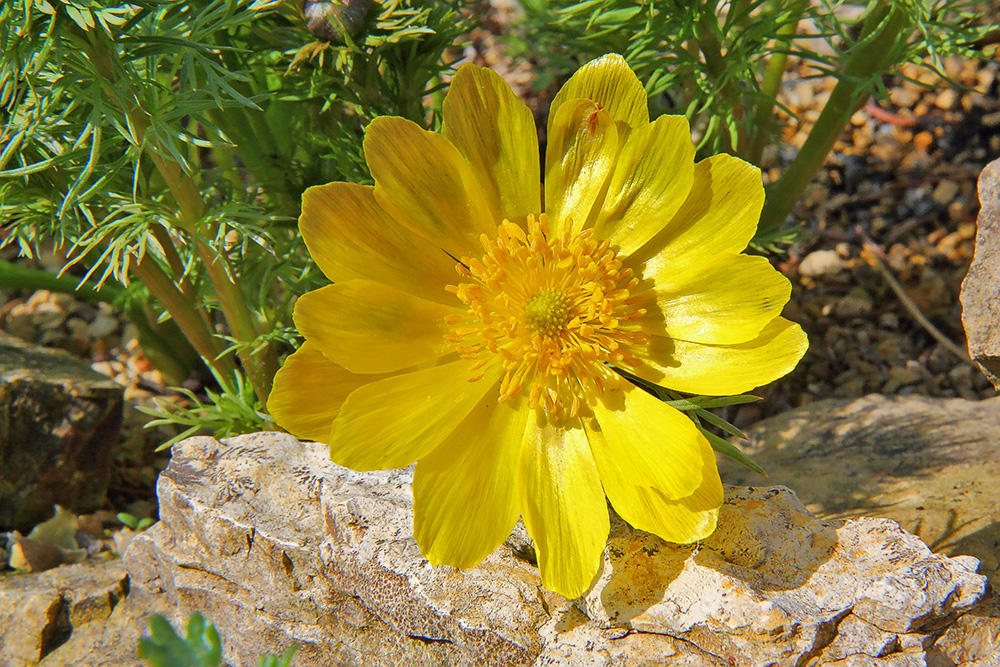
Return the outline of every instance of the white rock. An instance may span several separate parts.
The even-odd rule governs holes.
[[[645,666],[832,664],[848,655],[869,657],[871,665],[902,665],[898,656],[880,657],[890,636],[932,637],[985,594],[985,578],[975,573],[975,559],[935,556],[924,544],[887,519],[858,519],[840,526],[818,520],[786,488],[729,488],[718,531],[699,546],[675,546],[615,520],[602,571],[590,593],[574,603],[543,590],[535,566],[523,557],[524,535],[502,546],[478,566],[465,571],[428,565],[412,538],[412,503],[409,471],[358,473],[331,464],[324,445],[301,443],[283,434],[256,434],[219,442],[202,436],[179,443],[158,485],[161,523],[135,537],[123,559],[130,572],[133,592],[142,599],[167,599],[181,617],[198,609],[218,625],[226,644],[226,660],[235,667],[256,665],[257,656],[300,644],[296,667],[341,663],[371,666],[421,665]],[[870,631],[871,641],[839,640],[838,624],[849,614]]]
[[[807,255],[799,264],[799,271],[801,275],[809,277],[816,277],[838,273],[844,268],[844,263],[838,253],[832,250],[817,250]]]

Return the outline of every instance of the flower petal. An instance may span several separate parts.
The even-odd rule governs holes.
[[[604,441],[607,434],[588,429],[591,446],[594,451],[604,488],[615,511],[633,527],[656,535],[669,542],[684,544],[704,539],[715,530],[720,507],[725,497],[714,453],[706,438],[695,430],[695,437],[685,444],[696,449],[701,462],[700,484],[691,494],[682,498],[672,499],[658,489],[638,485],[628,469],[621,465],[623,458],[619,456],[610,459],[597,455],[597,451],[613,449]],[[693,431],[694,427],[687,418],[682,416]]]
[[[543,586],[567,598],[577,598],[589,588],[597,572],[609,531],[609,518],[604,493],[584,430],[580,428],[559,428],[549,425],[539,425],[533,417],[528,423],[519,467],[522,517],[526,528],[534,541]]]
[[[764,200],[764,193],[759,169],[735,157],[721,154],[706,159],[696,164],[691,190],[681,208],[657,235],[631,256],[629,264],[645,260],[648,269],[665,272],[677,271],[700,262],[720,252],[742,252],[755,234]]]
[[[468,415],[488,391],[497,391],[500,370],[491,370],[478,382],[467,382],[473,361],[461,360],[455,362],[394,376],[364,385],[349,395],[333,425],[330,446],[331,459],[337,464],[361,471],[404,467],[433,451]]]
[[[615,489],[623,485],[654,488],[670,500],[690,496],[702,483],[703,460],[697,442],[701,436],[688,417],[623,378],[609,378],[603,395],[591,404],[596,422],[587,429],[603,435],[598,441],[591,440],[591,449],[606,490],[611,477]]]
[[[327,278],[334,282],[361,278],[374,280],[421,297],[448,304],[454,303],[454,296],[443,289],[446,285],[455,281],[455,261],[437,247],[399,224],[375,202],[373,187],[339,182],[309,188],[304,193],[299,228],[312,257]]]
[[[572,220],[572,231],[577,232],[591,224],[596,216],[614,165],[619,146],[618,133],[611,115],[594,102],[586,100],[572,100],[561,106],[550,125],[546,155],[545,196],[545,207],[553,235],[561,235],[568,220]]]
[[[584,65],[564,84],[551,103],[548,128],[548,136],[552,135],[553,119],[559,107],[569,100],[584,99],[593,101],[606,110],[615,121],[621,121],[632,127],[640,127],[649,122],[648,105],[648,97],[642,84],[620,55],[616,54],[607,54]]]
[[[419,298],[375,282],[364,280],[352,280],[314,290],[300,297],[295,306],[294,319],[298,331],[308,340],[318,345],[329,359],[355,373],[383,373],[407,368],[452,352],[455,346],[443,338],[451,327],[443,321],[448,314],[463,315],[463,311]]]
[[[324,442],[329,441],[331,426],[347,396],[361,385],[387,377],[383,375],[356,375],[332,362],[324,356],[317,345],[306,341],[298,350],[288,357],[275,375],[273,387],[268,399],[267,408],[275,422],[298,438]]]
[[[526,408],[509,404],[498,405],[495,396],[486,396],[453,433],[436,449],[417,463],[413,481],[414,513],[414,536],[425,558],[433,564],[445,564],[463,568],[476,565],[507,538],[518,518],[517,465],[529,412]]]
[[[491,69],[468,64],[461,67],[452,80],[444,102],[442,134],[459,149],[471,165],[495,219],[521,222],[530,214],[538,215],[541,211],[538,137],[532,112],[513,92],[503,78]]]
[[[653,122],[642,126],[630,133],[623,146],[608,187],[607,196],[594,226],[596,237],[609,239],[619,247],[619,254],[626,255],[632,253],[658,233],[682,205],[691,189],[694,176],[694,148],[687,119],[683,116],[661,116]]]
[[[479,239],[482,233],[494,238],[499,220],[494,219],[471,167],[458,149],[440,134],[424,130],[415,123],[399,117],[380,117],[373,120],[366,129],[364,147],[366,158],[376,183],[374,195],[379,205],[401,223],[456,258],[483,255]]]
[[[676,339],[713,344],[734,344],[748,341],[756,337],[767,323],[779,315],[791,292],[790,282],[763,257],[725,252],[681,271],[663,272],[664,265],[656,265],[657,272],[642,274],[652,280],[657,307],[651,309],[639,324],[642,330]]]
[[[736,395],[768,383],[787,374],[793,369],[808,347],[807,337],[798,325],[778,316],[765,326],[757,337],[747,342],[733,345],[712,345],[654,336],[648,346],[631,350],[645,362],[629,371],[640,377],[678,391],[709,395]]]

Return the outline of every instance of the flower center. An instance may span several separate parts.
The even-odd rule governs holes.
[[[543,289],[527,301],[524,308],[524,320],[530,330],[535,334],[542,336],[552,336],[558,334],[569,319],[570,306],[562,294],[551,289]]]
[[[468,306],[468,314],[447,319],[452,328],[446,336],[463,358],[478,360],[469,381],[482,379],[485,366],[496,360],[506,372],[500,386],[500,403],[526,393],[531,407],[543,406],[551,418],[576,417],[585,404],[584,397],[589,391],[603,392],[605,378],[612,372],[607,365],[635,367],[641,363],[629,350],[649,342],[649,336],[639,331],[635,321],[647,312],[636,305],[643,299],[632,294],[638,282],[631,269],[625,269],[607,240],[597,242],[589,229],[572,236],[569,228],[560,238],[549,237],[547,216],[528,218],[528,231],[506,220],[499,226],[496,240],[483,236],[481,240],[485,253],[482,258],[463,258],[456,270],[469,281],[446,288]]]

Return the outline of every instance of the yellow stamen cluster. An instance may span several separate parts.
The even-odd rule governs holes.
[[[542,404],[552,418],[579,415],[582,395],[592,389],[603,393],[602,376],[609,372],[605,363],[635,368],[641,362],[627,351],[630,346],[648,343],[648,334],[622,328],[624,324],[645,314],[633,292],[639,281],[630,269],[625,269],[608,242],[595,240],[590,229],[573,235],[568,224],[562,237],[549,238],[547,217],[543,213],[539,219],[528,218],[528,231],[504,219],[495,240],[482,236],[485,255],[480,259],[463,258],[457,269],[469,281],[446,288],[469,306],[468,315],[449,318],[452,329],[446,336],[463,358],[478,359],[470,382],[483,378],[482,368],[497,358],[505,371],[500,390],[500,402],[509,401],[526,391],[532,408]]]

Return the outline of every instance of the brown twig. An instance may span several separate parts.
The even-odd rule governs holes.
[[[887,263],[885,253],[877,243],[858,225],[855,228],[861,238],[871,258],[868,262],[882,275],[902,304],[919,324],[934,338],[942,345],[969,366],[978,371],[978,366],[970,357],[966,351],[958,346],[933,325],[903,288],[893,275]]]
[[[884,109],[873,102],[869,102],[864,106],[864,110],[876,120],[894,125],[900,127],[914,127],[917,123],[917,119],[906,117],[888,110]]]

